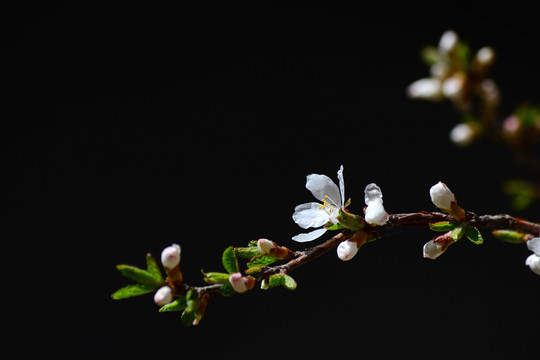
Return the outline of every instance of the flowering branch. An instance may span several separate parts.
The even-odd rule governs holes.
[[[314,202],[296,206],[293,220],[303,228],[316,227],[314,231],[294,236],[293,240],[300,242],[313,241],[328,231],[339,230],[337,234],[320,244],[303,250],[293,251],[268,239],[261,239],[249,242],[246,247],[229,246],[222,254],[222,263],[226,272],[207,272],[201,270],[204,280],[211,285],[204,286],[192,286],[185,282],[179,265],[181,250],[180,245],[174,244],[164,249],[161,255],[161,262],[167,275],[163,277],[157,263],[151,255],[147,255],[147,270],[121,264],[117,268],[126,276],[138,282],[120,289],[112,295],[113,299],[122,299],[155,291],[154,300],[160,307],[160,312],[182,311],[181,320],[187,325],[197,325],[203,316],[209,299],[218,296],[228,296],[249,291],[257,285],[264,290],[279,286],[292,290],[296,289],[298,283],[289,275],[293,270],[310,262],[337,247],[337,257],[344,261],[350,261],[364,244],[381,239],[391,230],[398,227],[427,227],[443,234],[435,237],[424,245],[423,254],[425,258],[436,259],[446,251],[449,246],[464,237],[476,244],[482,244],[484,240],[478,229],[491,228],[495,237],[508,242],[525,243],[533,253],[526,261],[531,270],[540,275],[540,236],[540,224],[504,214],[498,215],[479,215],[463,210],[458,204],[456,198],[447,186],[440,182],[430,189],[431,200],[442,212],[422,212],[389,214],[384,210],[382,191],[376,184],[368,184],[365,189],[365,207],[362,216],[351,213],[347,208],[351,200],[345,201],[345,191],[342,166],[338,172],[339,187],[326,175],[312,174],[307,177],[306,188],[323,203]],[[241,266],[239,259],[246,259],[245,267]]]

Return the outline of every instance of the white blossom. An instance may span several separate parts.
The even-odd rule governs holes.
[[[440,182],[430,188],[430,196],[432,201],[434,205],[443,210],[451,210],[451,205],[455,200],[455,196],[449,188],[448,188],[444,183]]]
[[[533,254],[529,256],[526,260],[526,265],[530,267],[533,272],[539,275],[540,275],[540,237],[539,237],[531,239],[527,242],[527,246],[529,250],[533,251]]]
[[[344,208],[344,191],[345,193],[343,174],[343,167],[342,165],[337,173],[339,184],[339,188],[327,175],[313,174],[307,175],[306,188],[311,191],[314,197],[323,203],[315,202],[302,204],[296,207],[293,216],[293,220],[301,227],[305,229],[312,228],[321,228],[310,232],[296,235],[292,239],[299,242],[305,242],[314,240],[323,235],[328,230],[322,226],[330,222],[334,224],[338,222],[337,217],[339,214],[339,210]]]
[[[450,77],[444,80],[441,86],[441,91],[444,96],[448,98],[455,98],[460,96],[464,88],[466,77],[462,72],[456,72]]]
[[[487,46],[482,48],[476,53],[475,59],[479,65],[486,67],[489,66],[493,63],[495,57],[495,53],[492,47]]]
[[[161,254],[161,261],[163,266],[168,269],[172,269],[178,265],[180,261],[181,255],[181,248],[178,244],[174,244],[164,249]]]
[[[161,306],[165,305],[169,303],[173,300],[173,292],[170,286],[164,286],[157,290],[157,291],[154,296],[154,300],[157,305]]]
[[[357,242],[348,240],[346,240],[341,242],[337,248],[337,254],[339,258],[343,261],[347,261],[352,259],[357,253],[359,248],[358,247]]]
[[[365,189],[365,202],[367,206],[365,213],[365,221],[372,225],[384,225],[388,221],[389,217],[388,213],[385,211],[382,198],[383,198],[381,189],[376,184],[372,183],[367,185]]]

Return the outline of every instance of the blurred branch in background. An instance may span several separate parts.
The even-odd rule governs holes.
[[[540,107],[527,103],[519,104],[510,115],[502,116],[499,112],[501,94],[495,81],[487,75],[496,58],[494,48],[485,45],[474,53],[467,43],[461,40],[456,32],[449,30],[442,35],[437,46],[426,46],[421,53],[421,58],[429,67],[431,76],[413,82],[407,89],[407,95],[414,99],[438,102],[448,100],[459,115],[458,123],[450,132],[449,137],[457,146],[466,147],[482,136],[486,136],[501,144],[512,152],[518,164],[527,168],[540,181],[540,162],[534,150],[540,139]],[[502,191],[510,197],[512,208],[517,211],[525,210],[534,200],[540,199],[540,186],[536,183],[519,179],[510,179],[502,185]]]

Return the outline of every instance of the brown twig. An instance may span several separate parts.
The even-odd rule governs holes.
[[[336,248],[341,242],[350,238],[354,234],[346,229],[323,243],[301,251],[293,251],[289,261],[280,265],[264,267],[257,277],[258,283],[272,275],[279,274],[286,274],[295,269],[321,256],[330,250]],[[406,226],[428,226],[433,223],[443,221],[455,222],[456,220],[451,216],[443,213],[421,211],[423,212],[394,214],[389,216],[389,221],[384,226],[367,227],[364,231],[369,231],[375,238],[380,238],[393,228]],[[495,215],[478,215],[468,212],[466,216],[465,222],[472,226],[479,228],[506,229],[510,229],[528,233],[534,236],[540,236],[540,224],[532,222],[505,214]],[[194,287],[184,284],[184,288],[186,291],[190,289],[195,291],[200,295],[207,295],[211,297],[218,295],[221,284],[216,284],[200,287]]]

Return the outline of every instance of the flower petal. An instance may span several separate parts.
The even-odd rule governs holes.
[[[330,216],[325,210],[321,209],[321,204],[319,203],[312,202],[299,205],[295,208],[295,212],[292,217],[295,222],[301,227],[305,229],[312,227],[320,227],[326,224],[330,220]]]
[[[339,182],[339,186],[341,198],[341,205],[344,205],[345,203],[345,189],[343,173],[343,165],[341,165],[339,171],[338,169],[337,175]]]
[[[314,174],[307,175],[306,188],[310,190],[315,198],[320,201],[324,200],[326,195],[331,200],[330,202],[339,207],[342,205],[339,187],[326,175]]]
[[[540,237],[539,237],[531,239],[527,242],[527,246],[529,250],[534,252],[537,256],[540,256]]]
[[[292,239],[298,242],[306,242],[314,240],[318,238],[324,234],[327,230],[328,229],[322,228],[321,229],[317,229],[308,233],[302,233],[295,236]]]

